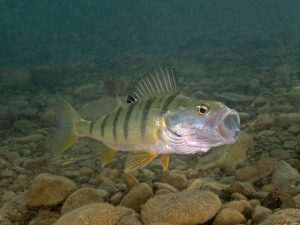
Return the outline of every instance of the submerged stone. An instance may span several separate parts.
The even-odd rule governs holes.
[[[162,222],[169,223],[175,225],[200,224],[204,223],[211,219],[218,211],[221,207],[221,202],[217,195],[211,192],[206,191],[192,190],[188,190],[186,191],[162,195],[158,195],[154,197],[147,201],[145,205],[143,205],[141,213],[142,219],[145,224],[157,222]]]

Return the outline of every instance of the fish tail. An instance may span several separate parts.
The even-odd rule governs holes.
[[[64,152],[70,148],[77,143],[80,137],[87,136],[89,132],[91,122],[88,121],[82,118],[78,112],[67,102],[64,100],[59,100],[57,112],[57,131],[54,138],[54,141],[56,145],[56,149],[60,152]]]

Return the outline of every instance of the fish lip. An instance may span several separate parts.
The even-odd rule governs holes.
[[[240,128],[240,119],[239,114],[237,111],[226,107],[225,112],[220,120],[220,122],[218,123],[216,128],[221,137],[222,137],[225,144],[231,144],[236,142],[239,136]],[[235,126],[233,130],[230,130],[225,124],[225,119],[229,117],[227,116],[235,116],[235,117],[237,120]]]

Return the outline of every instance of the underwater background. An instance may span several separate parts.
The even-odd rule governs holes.
[[[65,0],[61,1],[35,0],[30,1],[0,0],[0,225],[198,225],[247,225],[300,225],[300,10],[300,1],[258,0],[249,1],[241,0],[218,1],[191,0],[187,1],[171,0],[129,0],[125,1],[109,0]],[[102,167],[100,156],[105,146],[89,140],[82,140],[63,154],[57,151],[57,142],[53,135],[58,133],[56,105],[57,98],[64,98],[86,119],[93,121],[114,110],[120,101],[124,101],[138,80],[146,73],[163,65],[170,65],[175,69],[178,89],[188,96],[203,99],[218,100],[239,112],[241,120],[241,136],[236,144],[223,146],[204,155],[172,155],[169,172],[163,172],[158,160],[133,174],[135,178],[125,179],[123,170],[127,154],[122,152],[108,166]]]

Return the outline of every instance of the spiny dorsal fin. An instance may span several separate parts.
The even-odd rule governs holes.
[[[142,99],[153,97],[164,94],[168,93],[172,93],[176,92],[177,86],[176,88],[175,74],[174,69],[173,69],[169,67],[163,67],[159,69],[145,75],[144,78],[139,81],[132,95],[129,95],[127,99],[127,103],[134,103]]]

